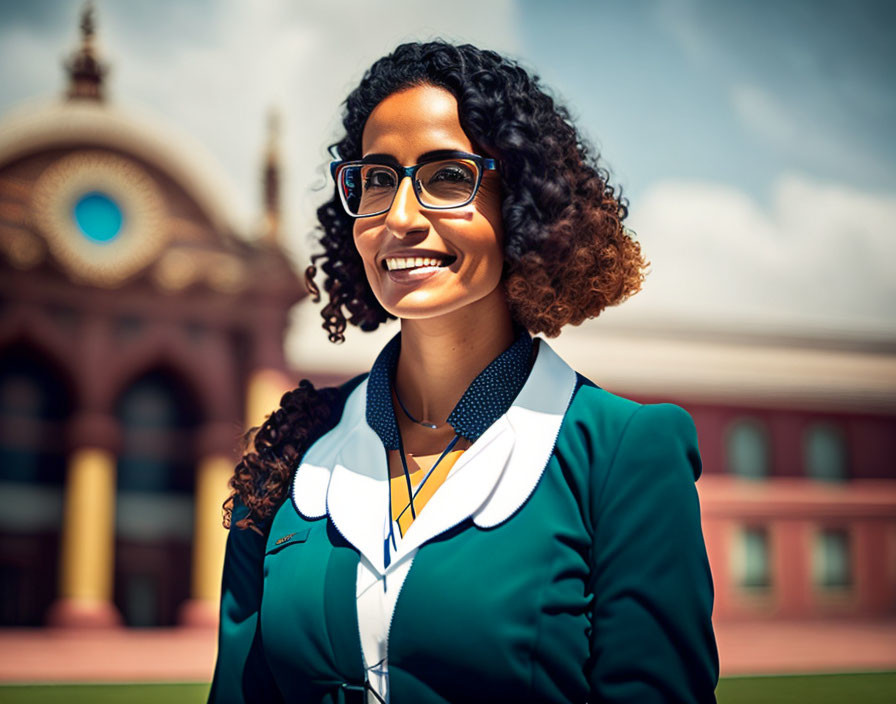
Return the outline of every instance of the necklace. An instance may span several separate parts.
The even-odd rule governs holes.
[[[394,385],[393,386],[393,392],[400,407],[407,417],[414,423],[433,430],[438,429],[439,426],[427,420],[418,420],[410,413],[401,399]]]

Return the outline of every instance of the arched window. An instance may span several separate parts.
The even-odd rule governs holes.
[[[42,624],[45,614],[56,594],[59,536],[63,505],[63,491],[66,463],[65,428],[71,409],[71,398],[67,384],[54,365],[31,346],[19,345],[0,351],[0,493],[4,498],[4,508],[0,517],[0,626],[37,626]]]
[[[132,383],[123,393],[117,405],[117,415],[121,424],[123,442],[118,464],[116,519],[117,536],[115,601],[128,626],[170,626],[177,622],[178,607],[189,597],[190,557],[193,523],[193,493],[195,478],[195,432],[200,413],[185,383],[176,375],[165,370],[157,370],[146,374]]]
[[[732,569],[737,585],[743,589],[752,590],[760,590],[767,589],[771,584],[770,555],[768,531],[763,526],[744,526],[737,533],[737,542],[732,553],[733,560]]]
[[[62,485],[65,465],[63,444],[58,440],[63,434],[64,422],[70,411],[68,393],[52,368],[31,350],[26,348],[15,348],[0,355],[0,480],[48,485]]]
[[[119,490],[127,492],[132,491],[164,492],[169,490],[189,492],[192,482],[191,473],[178,466],[178,452],[177,443],[192,420],[183,416],[175,383],[160,374],[152,374],[146,376],[132,385],[120,400],[119,413],[124,433],[124,451],[119,462]]]
[[[826,481],[843,481],[847,479],[848,473],[847,448],[844,434],[841,429],[830,423],[817,423],[810,426],[804,434],[804,465],[808,476],[815,479]]]
[[[819,531],[816,535],[813,550],[812,560],[813,566],[813,580],[816,586],[822,589],[847,589],[851,584],[851,564],[849,535],[845,529],[826,528]]]
[[[757,420],[750,418],[744,418],[736,421],[730,427],[727,435],[726,450],[729,471],[737,476],[753,479],[761,479],[767,477],[770,472],[770,455],[768,434],[764,426]]]

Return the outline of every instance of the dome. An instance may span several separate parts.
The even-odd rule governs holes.
[[[231,205],[235,200],[235,188],[222,175],[222,168],[201,144],[183,134],[137,111],[123,109],[103,101],[76,99],[29,103],[21,106],[0,119],[0,166],[30,155],[51,149],[75,146],[106,148],[136,157],[154,166],[177,182],[195,202],[217,231],[231,235],[246,230]]]

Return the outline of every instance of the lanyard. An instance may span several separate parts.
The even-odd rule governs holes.
[[[399,444],[399,453],[402,464],[403,472],[407,485],[410,509],[412,517],[416,520],[416,511],[414,505],[414,499],[419,493],[436,468],[454,447],[460,439],[460,435],[455,435],[442,452],[439,457],[426,473],[417,488],[413,490],[400,432],[398,436]],[[398,550],[394,534],[394,526],[395,522],[392,518],[392,501],[391,478],[388,484],[389,502],[388,516],[389,526],[389,535],[384,542],[384,566],[388,567],[391,562],[391,550]]]

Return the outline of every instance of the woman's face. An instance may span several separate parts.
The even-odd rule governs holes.
[[[429,210],[418,203],[410,178],[401,179],[389,212],[377,216],[355,219],[354,242],[363,261],[370,286],[379,302],[390,313],[402,319],[430,318],[450,313],[493,296],[504,296],[500,286],[503,263],[499,177],[495,171],[485,171],[477,196],[466,206],[448,210]],[[416,165],[432,151],[451,150],[475,153],[474,146],[459,124],[457,101],[451,93],[434,86],[418,86],[392,94],[376,107],[367,120],[362,137],[362,156],[378,155],[391,157],[403,166]],[[416,266],[416,258],[423,259],[422,266]]]

